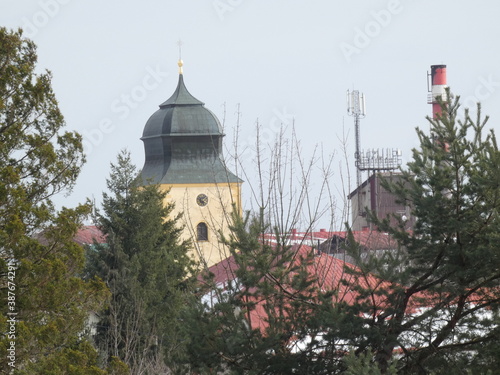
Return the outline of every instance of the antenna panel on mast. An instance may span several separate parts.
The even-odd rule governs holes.
[[[354,116],[358,116],[361,118],[365,117],[366,113],[366,106],[364,94],[363,94],[356,90],[351,91],[347,90],[346,99],[347,97],[347,110],[349,115]]]

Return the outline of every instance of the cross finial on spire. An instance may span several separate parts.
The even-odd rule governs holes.
[[[181,52],[182,52],[182,46],[183,42],[179,39],[177,43],[177,44],[179,48],[179,58],[178,62],[179,70],[179,74],[183,74],[183,64]]]

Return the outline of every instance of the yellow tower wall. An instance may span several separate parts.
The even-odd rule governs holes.
[[[222,184],[207,183],[203,184],[162,184],[161,188],[168,192],[165,203],[176,203],[171,215],[176,216],[181,212],[182,216],[179,221],[184,227],[181,239],[192,241],[192,255],[203,266],[209,267],[230,256],[228,249],[221,245],[219,241],[219,231],[227,236],[229,232],[230,217],[234,205],[241,216],[241,183],[228,183]],[[202,222],[207,225],[208,233],[208,240],[197,241],[197,225]],[[198,205],[197,198],[201,194],[208,196],[208,203],[204,206]]]

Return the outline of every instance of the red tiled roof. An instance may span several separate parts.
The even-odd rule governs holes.
[[[365,230],[366,231],[353,231],[352,233],[356,241],[362,246],[370,250],[393,249],[397,248],[397,242],[387,233],[382,232]],[[298,232],[293,230],[287,236],[290,242],[296,244],[302,244],[315,245],[319,242],[321,243],[331,238],[338,237],[336,238],[346,239],[349,233],[345,231],[330,231],[322,230],[314,232]],[[264,239],[271,241],[277,240],[274,234],[269,233],[264,235]]]
[[[370,274],[360,278],[352,275],[346,272],[346,267],[356,271],[357,267],[344,261],[324,253],[316,254],[312,262],[308,267],[308,273],[316,277],[317,286],[323,291],[332,290],[338,291],[333,298],[338,302],[342,301],[350,304],[354,304],[358,295],[355,290],[355,286],[361,286],[367,288],[374,289],[382,285],[387,283]],[[235,272],[238,266],[232,256],[208,268],[214,275],[214,280],[217,285],[222,288],[236,278]],[[249,318],[253,328],[258,328],[262,329],[266,328],[267,324],[266,314],[263,302],[259,302],[251,313]],[[309,246],[301,245],[291,249],[297,252],[296,261],[300,261],[309,253],[316,250]],[[377,306],[381,306],[383,303],[382,297],[375,297],[377,301],[374,301]]]
[[[106,241],[104,234],[95,226],[84,226],[80,228],[74,238],[74,241],[81,245],[92,244],[94,243],[94,239],[98,243],[105,243]]]

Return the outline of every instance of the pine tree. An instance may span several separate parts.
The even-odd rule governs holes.
[[[98,346],[107,358],[118,357],[129,366],[132,374],[157,374],[166,372],[176,356],[181,354],[184,338],[179,335],[182,310],[189,298],[193,263],[188,254],[189,243],[179,240],[181,230],[177,225],[177,218],[170,218],[174,204],[165,204],[166,192],[161,192],[157,185],[137,186],[137,174],[127,151],[122,151],[118,156],[117,164],[111,164],[111,172],[107,184],[110,193],[104,193],[102,213],[97,216],[99,227],[106,236],[106,244],[96,245],[90,249],[89,272],[102,278],[108,286],[112,294],[109,308],[102,313],[100,327],[97,337]]]
[[[379,220],[372,214],[371,219],[380,231],[386,232],[398,241],[398,250],[386,253],[381,259],[373,257],[367,262],[362,262],[357,249],[353,247],[351,255],[359,257],[360,270],[355,276],[359,279],[370,272],[389,282],[369,288],[361,288],[358,304],[351,309],[352,314],[364,314],[362,339],[357,341],[358,352],[371,350],[384,374],[394,356],[398,352],[398,374],[449,374],[486,373],[489,369],[498,374],[500,331],[499,321],[500,283],[499,219],[500,201],[500,156],[494,132],[485,132],[487,118],[483,119],[478,104],[476,121],[472,119],[467,109],[460,118],[458,97],[454,99],[448,91],[448,101],[442,103],[443,115],[435,119],[427,118],[431,126],[430,134],[417,128],[421,148],[413,150],[413,159],[402,173],[398,181],[385,180],[384,188],[393,193],[399,201],[408,204],[417,220],[413,231],[406,231],[400,218],[399,225],[392,225],[389,219]],[[381,304],[371,303],[372,295],[377,295],[385,301]]]
[[[342,321],[342,310],[344,303],[335,290],[323,277],[328,268],[335,265],[328,263],[319,265],[315,263],[316,251],[306,246],[291,246],[289,234],[271,231],[277,241],[269,242],[264,238],[270,235],[269,226],[264,224],[263,217],[251,218],[249,214],[242,218],[236,213],[232,215],[231,238],[220,238],[229,249],[232,257],[218,266],[218,272],[227,275],[226,282],[221,284],[220,275],[206,274],[200,292],[204,296],[199,304],[193,307],[188,314],[189,360],[192,368],[196,373],[205,374],[220,372],[230,374],[333,374],[342,372],[346,367],[339,352],[345,349],[338,339],[349,336],[352,330]],[[325,335],[330,331],[330,342]],[[332,304],[333,299],[339,304]]]
[[[372,355],[371,351],[367,350],[369,351],[357,355],[354,351],[349,353],[344,359],[347,368],[344,374],[347,375],[382,375],[381,370],[376,362],[373,361],[374,356]],[[386,372],[387,375],[397,375],[396,362],[393,362],[390,368]]]
[[[35,74],[37,57],[34,43],[23,38],[21,31],[10,31],[0,27],[0,300],[0,370],[3,374],[15,368],[17,374],[45,373],[49,367],[53,374],[67,373],[70,367],[74,373],[105,374],[96,365],[96,352],[87,342],[84,335],[86,321],[90,312],[99,308],[105,300],[107,293],[105,286],[97,280],[82,281],[81,274],[84,264],[84,250],[72,240],[83,219],[90,211],[90,206],[83,205],[73,209],[55,210],[51,200],[54,195],[72,189],[84,160],[80,134],[62,131],[65,123],[51,86],[51,73]],[[78,357],[79,361],[68,363],[68,356]]]
[[[346,349],[344,342],[352,335],[352,325],[343,320],[344,293],[338,293],[340,280],[331,276],[344,270],[342,263],[301,242],[293,240],[292,228],[303,224],[309,229],[333,207],[330,199],[326,199],[326,207],[321,202],[330,195],[326,178],[331,175],[331,161],[314,156],[308,162],[302,158],[299,141],[294,132],[291,139],[286,139],[284,131],[278,133],[269,150],[261,149],[261,142],[256,144],[255,169],[258,173],[258,186],[249,187],[254,195],[255,213],[248,212],[242,218],[237,209],[228,219],[231,235],[219,239],[232,256],[213,267],[202,278],[197,301],[186,315],[189,341],[187,361],[191,370],[197,374],[339,374],[347,368],[342,356]],[[321,187],[318,196],[311,196],[310,189],[313,184]],[[320,177],[316,175],[318,162],[324,162]]]

